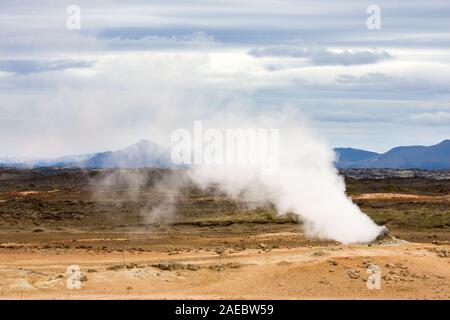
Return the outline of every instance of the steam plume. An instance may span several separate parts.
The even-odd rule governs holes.
[[[309,129],[305,122],[297,117],[292,117],[292,113],[287,113],[268,116],[266,115],[246,121],[231,118],[231,124],[245,126],[258,124],[262,127],[276,127],[281,129],[279,151],[279,170],[275,174],[267,175],[260,175],[259,166],[200,165],[194,166],[189,172],[190,178],[201,187],[205,188],[213,184],[232,197],[248,200],[272,203],[280,214],[292,212],[298,215],[304,223],[306,235],[322,238],[335,240],[344,243],[369,242],[374,240],[382,231],[382,227],[378,226],[351,201],[345,194],[345,183],[333,165],[335,155],[332,149]],[[294,124],[293,118],[297,119]],[[221,123],[227,122],[222,119]]]
[[[201,164],[193,165],[189,170],[179,170],[162,179],[152,187],[159,195],[159,200],[156,205],[150,202],[141,210],[141,214],[146,222],[169,221],[175,213],[175,203],[186,190],[185,186],[192,183],[198,187],[206,190],[213,187],[233,198],[263,205],[272,204],[279,214],[292,213],[298,215],[308,236],[334,240],[344,243],[370,242],[383,232],[383,228],[377,225],[352,202],[345,194],[345,182],[333,165],[335,155],[332,149],[314,133],[298,113],[284,110],[281,112],[267,113],[245,117],[229,111],[203,121],[206,127],[222,130],[229,128],[280,128],[278,172],[267,175],[261,175],[261,167],[257,165],[221,165]],[[106,186],[119,179],[125,183],[129,200],[136,200],[138,191],[145,186],[145,181],[134,172],[129,173],[125,170],[106,177]]]

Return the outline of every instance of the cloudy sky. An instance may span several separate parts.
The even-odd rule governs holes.
[[[270,0],[246,1],[225,0],[179,1],[168,0],[90,1],[72,0],[38,1],[0,0],[0,157],[38,157],[85,153],[120,148],[143,138],[165,143],[169,131],[222,109],[271,110],[288,107],[300,110],[318,132],[333,146],[350,146],[383,152],[396,145],[433,144],[450,137],[450,1],[373,1],[357,0],[329,1]],[[374,4],[381,8],[381,30],[369,30],[366,24],[368,6]],[[77,5],[81,10],[81,29],[67,29],[68,5]]]

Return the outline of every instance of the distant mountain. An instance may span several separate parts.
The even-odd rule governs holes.
[[[357,149],[341,148],[336,148],[337,158],[336,166],[339,168],[385,168],[408,169],[416,168],[419,169],[450,169],[450,140],[445,140],[438,144],[430,146],[407,146],[397,147],[381,154],[371,152]]]
[[[362,161],[372,158],[379,155],[378,153],[359,149],[349,148],[335,148],[335,152],[337,153],[338,158],[338,162],[339,167],[344,168],[350,167],[356,163]]]
[[[79,155],[29,161],[23,161],[13,158],[0,158],[0,167],[72,167],[95,168],[127,168],[158,167],[167,168],[173,166],[170,156],[170,149],[147,140],[142,140],[133,145],[119,150],[83,155]],[[384,153],[378,153],[359,149],[347,148],[336,148],[337,160],[335,164],[337,168],[382,168],[405,169],[450,169],[450,140],[445,140],[440,143],[432,146],[406,146],[394,148]]]
[[[130,168],[153,167],[171,167],[172,165],[170,154],[170,150],[157,144],[147,140],[142,140],[131,146],[115,151],[111,151],[99,153],[77,164],[77,166],[88,168]]]
[[[25,168],[53,167],[71,167],[75,164],[90,158],[96,154],[88,154],[86,155],[76,155],[59,157],[51,158],[40,159],[26,160],[21,160],[14,158],[0,158],[0,167]]]
[[[153,167],[160,167],[164,168],[172,166],[169,149],[147,140],[142,140],[137,143],[128,147],[118,150],[82,155],[67,156],[55,158],[39,159],[23,161],[11,158],[0,158],[0,167],[32,168],[41,167],[70,167],[93,168],[130,168]]]
[[[91,158],[97,154],[87,154],[85,155],[75,155],[59,157],[54,158],[42,159],[27,161],[24,164],[29,167],[61,167],[70,166],[76,163],[79,163],[86,160]]]
[[[8,157],[3,157],[5,158],[0,158],[0,163],[20,163],[20,160],[16,158]]]
[[[19,159],[10,157],[3,157],[5,158],[0,158],[0,167],[17,167],[21,166],[21,162]]]

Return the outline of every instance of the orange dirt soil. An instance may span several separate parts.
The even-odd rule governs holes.
[[[247,236],[246,246],[258,248],[244,248],[241,237],[228,237],[214,240],[227,243],[219,247],[211,247],[208,238],[196,239],[189,249],[190,240],[186,237],[184,249],[167,246],[167,250],[160,246],[155,250],[127,250],[60,248],[37,249],[34,242],[4,244],[0,252],[0,298],[15,299],[222,299],[396,299],[450,299],[450,288],[449,245],[403,243],[367,245],[342,245],[304,240],[301,246],[290,246],[279,248],[269,248],[272,239],[286,238],[290,241],[303,237],[300,233],[281,232]],[[69,265],[79,265],[81,272],[81,289],[66,289],[67,276],[66,270]],[[367,268],[371,263],[380,267],[381,289],[369,289],[366,284]],[[131,241],[124,237],[102,239],[93,235],[78,243],[115,242]]]

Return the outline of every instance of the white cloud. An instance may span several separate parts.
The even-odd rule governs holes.
[[[258,48],[250,50],[248,54],[255,57],[279,57],[302,58],[308,59],[312,64],[319,65],[342,65],[346,66],[351,65],[373,64],[385,60],[392,59],[392,57],[387,51],[373,50],[331,50],[323,48],[315,48],[288,46],[273,46],[275,47]]]
[[[81,60],[32,60],[17,59],[13,60],[0,60],[0,71],[11,73],[20,74],[26,74],[46,72],[61,71],[69,69],[85,68],[89,68],[93,66],[93,64],[89,62]]]
[[[339,145],[351,145],[358,137],[348,133],[351,126],[358,126],[360,138],[370,148],[372,144],[383,145],[393,140],[388,123],[408,119],[408,130],[396,130],[396,143],[411,138],[413,131],[431,144],[450,135],[450,126],[444,125],[433,127],[424,123],[445,123],[449,99],[450,41],[447,25],[450,8],[446,1],[410,1],[406,4],[382,1],[383,26],[379,32],[368,31],[365,25],[367,4],[360,1],[282,1],[266,0],[244,3],[236,0],[200,1],[195,5],[187,5],[179,1],[105,1],[76,1],[82,9],[82,30],[66,30],[66,5],[71,3],[46,0],[25,5],[23,1],[0,1],[0,49],[2,53],[3,69],[0,62],[0,156],[44,156],[87,152],[118,148],[142,138],[158,140],[157,134],[192,118],[207,116],[222,108],[234,106],[235,110],[274,109],[290,104],[317,118],[319,127]]]
[[[409,120],[415,123],[417,123],[427,125],[450,125],[450,112],[440,111],[438,112],[430,112],[414,114],[409,117]]]

